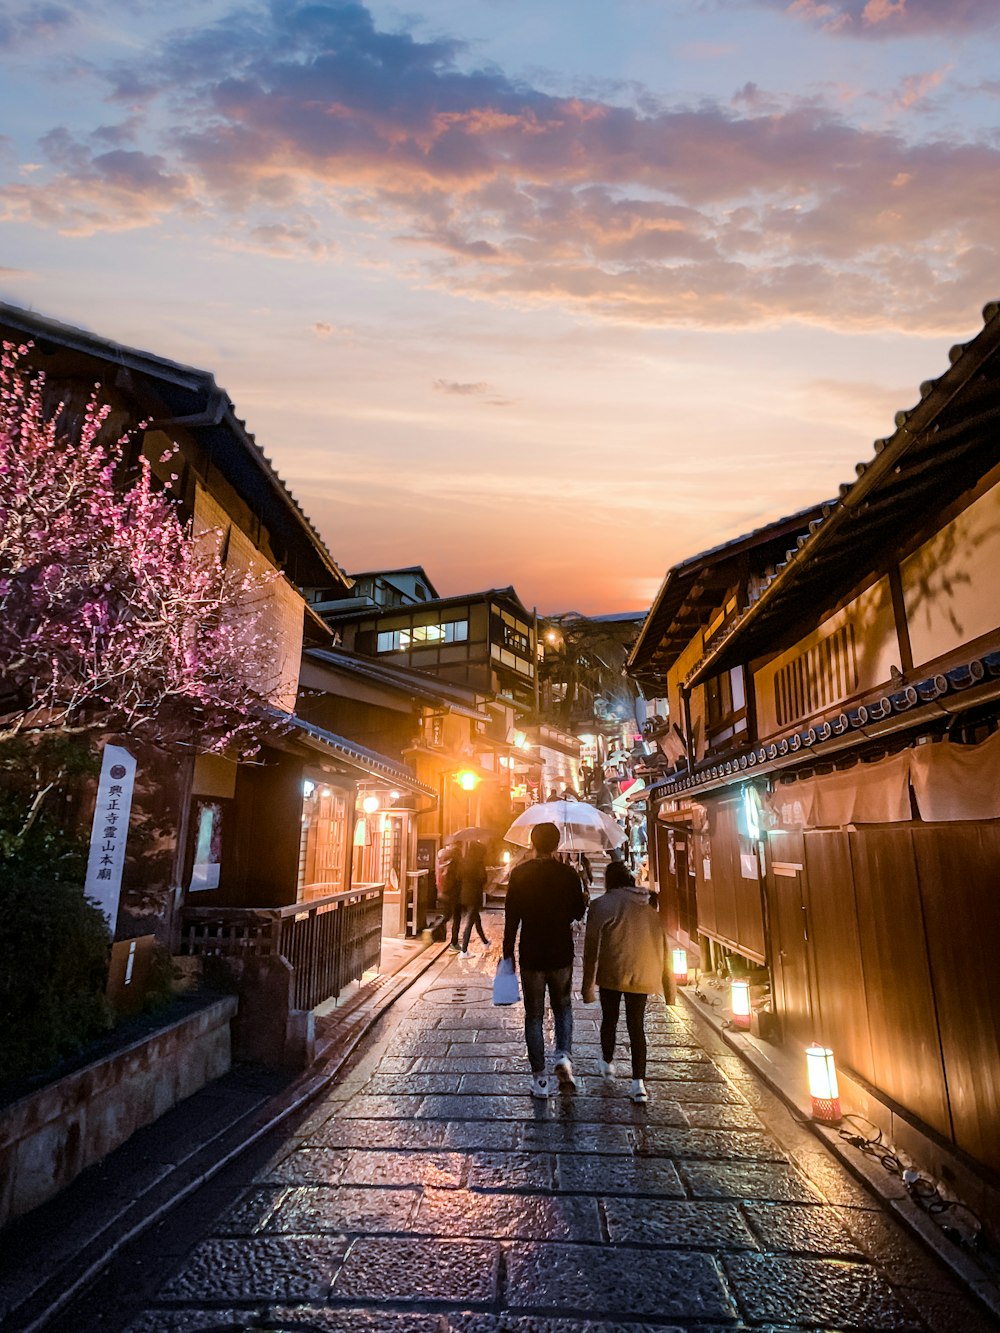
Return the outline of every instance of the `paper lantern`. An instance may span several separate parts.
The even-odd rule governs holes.
[[[731,986],[730,1004],[733,1026],[742,1029],[749,1029],[751,1016],[750,995],[749,981],[742,979],[732,979]]]
[[[831,1049],[817,1044],[813,1044],[806,1048],[808,1081],[811,1101],[813,1119],[834,1123],[839,1122],[842,1117],[834,1055]]]
[[[672,951],[672,967],[676,984],[680,986],[687,985],[689,980],[688,973],[688,962],[686,949],[678,948]]]

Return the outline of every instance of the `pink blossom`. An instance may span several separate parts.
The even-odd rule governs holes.
[[[0,356],[0,740],[29,731],[89,727],[136,733],[159,745],[182,741],[198,749],[253,753],[273,722],[269,697],[281,648],[262,627],[262,614],[275,573],[237,574],[220,563],[218,545],[195,540],[179,519],[176,500],[159,489],[146,458],[130,476],[125,468],[127,438],[107,442],[101,437],[109,409],[91,396],[77,431],[69,431],[66,403],[53,412],[45,409],[45,378],[19,367],[27,349],[4,342]],[[167,462],[178,452],[175,444],[159,461]]]

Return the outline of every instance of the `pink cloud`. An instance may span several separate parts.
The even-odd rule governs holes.
[[[935,327],[980,301],[1000,257],[993,221],[1000,205],[1000,148],[982,141],[921,141],[856,125],[820,103],[783,104],[755,85],[746,85],[728,105],[634,108],[595,99],[557,98],[509,80],[497,69],[465,71],[456,64],[457,45],[380,32],[361,4],[285,4],[178,36],[142,66],[144,78],[158,81],[167,110],[186,109],[154,153],[118,146],[101,153],[103,128],[88,141],[56,129],[44,139],[48,177],[0,189],[5,214],[76,232],[153,224],[177,208],[218,215],[227,244],[285,254],[326,255],[331,243],[328,227],[344,215],[418,249],[425,280],[478,298],[566,306],[614,320],[737,327],[793,319],[833,325]],[[798,14],[827,23],[863,17],[861,0],[797,3]],[[910,0],[883,15],[886,26],[946,12],[929,0]],[[910,80],[901,97],[909,107],[928,95],[942,76],[937,72]],[[958,0],[948,11],[986,21],[977,0]]]
[[[848,37],[886,39],[941,33],[987,30],[1000,25],[1000,14],[994,0],[790,0],[755,0],[765,7],[784,10],[791,16],[813,24],[828,32]]]

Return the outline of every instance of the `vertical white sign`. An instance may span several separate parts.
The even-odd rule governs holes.
[[[105,915],[113,936],[116,924],[137,761],[123,748],[107,744],[104,752],[92,830],[85,888],[86,895],[94,899]]]

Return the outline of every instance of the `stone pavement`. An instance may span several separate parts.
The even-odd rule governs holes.
[[[129,1333],[205,1333],[209,1330],[373,1330],[412,1333],[636,1333],[649,1329],[866,1329],[980,1333],[995,1327],[942,1267],[912,1240],[701,1022],[682,1009],[651,1008],[649,1104],[635,1107],[626,1099],[627,1080],[598,1077],[597,1008],[576,1007],[575,1060],[579,1089],[542,1103],[530,1098],[519,1007],[495,1010],[489,995],[496,950],[465,961],[445,953],[375,1026],[367,1047],[299,1124],[272,1140],[256,1171],[192,1212],[190,1226],[158,1249],[163,1278],[123,1324],[77,1313],[69,1328],[128,1328]],[[133,1273],[150,1273],[151,1256],[133,1258]]]

